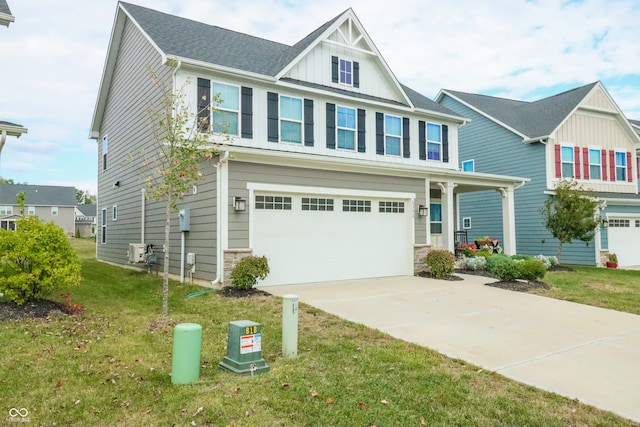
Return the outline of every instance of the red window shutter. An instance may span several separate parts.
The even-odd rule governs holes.
[[[632,177],[632,169],[631,156],[631,152],[627,152],[626,154],[627,162],[627,178],[628,182],[632,182],[633,178]]]
[[[606,155],[607,151],[606,150],[602,150],[601,152],[602,162],[602,166],[601,164],[602,170],[602,180],[605,181],[607,180],[607,157]]]
[[[609,163],[610,173],[609,180],[611,181],[615,181],[616,179],[616,173],[615,156],[615,152],[616,151],[613,150],[609,151]]]
[[[577,179],[581,179],[580,164],[580,148],[578,147],[574,147],[574,160],[575,178]]]
[[[561,156],[561,149],[560,145],[555,144],[555,174],[556,178],[560,178],[562,177]]]
[[[583,160],[584,170],[583,177],[586,181],[590,178],[590,174],[589,167],[590,166],[589,159],[589,149],[585,147],[583,147]]]

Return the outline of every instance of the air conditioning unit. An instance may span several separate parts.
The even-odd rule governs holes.
[[[146,244],[136,243],[130,243],[129,246],[128,255],[130,263],[144,263],[145,261],[146,248]]]

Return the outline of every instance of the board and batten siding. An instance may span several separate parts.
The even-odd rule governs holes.
[[[97,259],[120,264],[128,264],[127,252],[129,243],[140,243],[143,177],[142,153],[150,154],[157,143],[149,130],[148,108],[162,97],[158,86],[153,84],[148,68],[152,67],[166,82],[171,82],[173,69],[162,65],[161,57],[132,22],[127,19],[113,76],[111,82],[103,82],[110,87],[98,141],[98,188]],[[209,166],[205,171],[206,179],[198,185],[197,195],[188,195],[178,207],[194,207],[191,213],[191,231],[186,234],[187,252],[196,252],[196,278],[213,279],[216,271],[215,236],[215,202],[216,198],[215,169]],[[164,203],[146,200],[145,243],[153,244],[158,260],[153,270],[162,271],[164,232]],[[170,272],[177,275],[180,270],[180,234],[178,230],[177,212],[172,212],[170,254]],[[102,155],[102,138],[106,135],[108,139],[107,170],[103,172]],[[107,243],[101,244],[102,209],[106,209]],[[113,221],[112,210],[117,204],[117,220]],[[118,181],[120,186],[113,186]]]
[[[229,161],[229,191],[230,199],[234,196],[238,196],[248,199],[249,193],[246,183],[259,183],[343,189],[412,193],[416,194],[415,206],[425,203],[425,181],[421,179],[333,171],[268,165],[235,161]],[[229,249],[240,249],[249,247],[249,218],[248,211],[243,213],[236,213],[230,208],[229,219]],[[414,214],[415,244],[426,244],[426,220]],[[250,210],[253,204],[250,200],[248,204]],[[411,205],[404,208],[411,209]]]
[[[475,172],[520,176],[532,179],[528,183],[514,192],[517,253],[532,255],[542,254],[556,255],[559,243],[545,227],[540,213],[540,209],[549,196],[543,194],[547,189],[545,159],[545,146],[541,144],[524,144],[521,137],[511,132],[451,98],[445,95],[439,103],[472,121],[460,129],[459,142],[460,161],[475,160]],[[459,218],[471,217],[472,228],[468,230],[469,240],[486,235],[503,240],[502,231],[502,199],[499,193],[491,191],[460,195]],[[582,242],[564,245],[562,262],[578,264],[595,264],[595,251],[592,244],[588,247]]]

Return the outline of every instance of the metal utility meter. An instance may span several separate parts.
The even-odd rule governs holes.
[[[227,354],[219,365],[222,368],[243,375],[253,375],[268,371],[269,367],[261,356],[261,346],[262,342],[261,325],[257,323],[247,320],[229,322],[227,348]]]

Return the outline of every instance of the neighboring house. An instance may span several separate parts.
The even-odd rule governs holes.
[[[640,265],[640,198],[638,194],[638,176],[637,153],[640,148],[639,122],[627,120],[601,82],[597,82],[533,102],[526,102],[443,89],[436,98],[437,102],[472,121],[459,130],[459,160],[469,171],[524,175],[532,180],[515,197],[517,239],[518,252],[531,255],[540,254],[554,255],[559,243],[543,225],[540,210],[546,200],[554,194],[555,185],[562,179],[575,180],[587,189],[593,190],[606,206],[599,214],[608,221],[608,227],[601,227],[588,245],[578,240],[563,246],[562,263],[600,265],[607,252],[616,253],[622,266]],[[471,235],[488,234],[500,236],[500,206],[494,198],[476,194],[462,197],[460,201],[460,218],[466,218]]]
[[[75,209],[75,226],[76,234],[80,237],[90,237],[95,235],[97,224],[97,206],[94,204],[78,204]]]
[[[15,220],[20,217],[20,206],[16,203],[18,193],[25,192],[24,214],[29,216],[34,215],[44,222],[53,222],[62,228],[67,235],[74,235],[75,231],[75,209],[76,203],[75,188],[71,187],[12,184],[0,184],[0,226],[4,229],[15,229]]]
[[[11,12],[6,0],[0,0],[0,25],[3,25],[8,27],[11,22],[14,22],[15,19]]]
[[[223,112],[233,141],[220,147],[220,166],[204,168],[205,179],[178,205],[184,212],[181,237],[177,212],[172,219],[171,274],[177,274],[190,265],[181,264],[180,242],[184,236],[185,252],[195,254],[194,279],[223,282],[238,259],[250,253],[268,256],[271,272],[262,284],[279,284],[414,274],[414,259],[422,259],[431,246],[454,249],[456,194],[491,189],[502,194],[507,252],[515,250],[513,191],[524,179],[487,174],[469,174],[458,171],[458,128],[466,119],[399,83],[351,8],[345,11],[291,46],[173,16],[126,3],[119,3],[89,136],[99,142],[97,259],[126,265],[129,243],[152,244],[156,252],[163,250],[164,205],[145,200],[140,170],[128,158],[157,145],[149,129],[146,110],[162,96],[147,72],[150,66],[177,89],[187,85],[189,103],[195,112],[219,92],[224,99],[219,112],[208,118],[215,128]],[[177,68],[166,65],[175,59]]]

